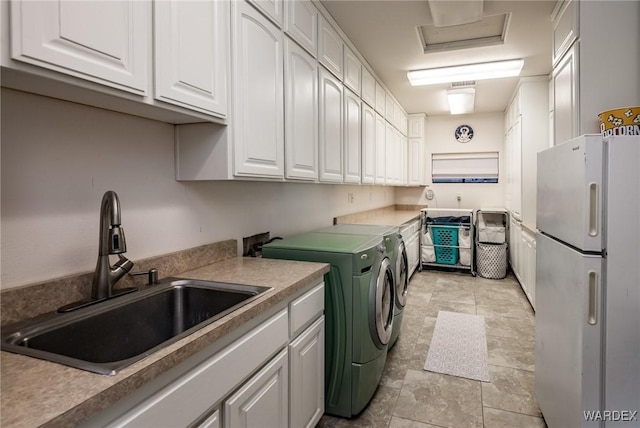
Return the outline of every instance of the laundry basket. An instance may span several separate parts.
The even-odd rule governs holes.
[[[433,234],[433,241],[435,249],[436,262],[442,264],[453,265],[457,264],[459,252],[458,251],[458,227],[436,226],[430,226]]]
[[[498,244],[494,243],[484,243],[478,242],[476,245],[476,254],[477,274],[483,278],[494,279],[501,279],[506,277],[507,265],[507,243]]]

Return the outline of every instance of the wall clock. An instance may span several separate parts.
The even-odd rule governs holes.
[[[473,137],[474,133],[474,132],[471,126],[463,124],[457,127],[454,134],[456,139],[459,143],[466,143],[470,142]]]

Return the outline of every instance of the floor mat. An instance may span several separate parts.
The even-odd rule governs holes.
[[[434,331],[425,365],[424,370],[452,375],[486,382],[490,381],[487,362],[487,350],[484,316],[443,311],[439,310]]]

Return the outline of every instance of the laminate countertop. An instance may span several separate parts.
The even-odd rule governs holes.
[[[334,224],[362,224],[373,225],[396,226],[401,226],[405,223],[419,219],[420,209],[425,207],[419,206],[391,206],[383,208],[346,215],[334,218]]]
[[[273,289],[254,301],[193,333],[179,341],[141,360],[111,376],[100,375],[50,362],[2,351],[1,356],[1,416],[0,423],[1,427],[70,426],[75,425],[106,408],[120,399],[260,314],[310,285],[321,281],[324,274],[329,271],[329,264],[239,257],[221,261],[176,275],[183,278],[187,278],[272,287]]]

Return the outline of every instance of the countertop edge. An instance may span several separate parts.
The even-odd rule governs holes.
[[[7,409],[3,411],[2,426],[28,426],[34,425],[51,427],[75,425],[102,411],[127,395],[218,340],[226,336],[250,320],[305,288],[321,281],[324,274],[329,271],[329,264],[287,261],[286,263],[304,263],[309,265],[309,272],[299,276],[289,282],[278,277],[278,281],[286,283],[282,288],[273,290],[246,306],[208,325],[188,336],[122,370],[112,378],[113,384],[89,396],[79,403],[48,419],[43,418],[26,421],[19,417],[14,420],[5,417]],[[232,282],[222,276],[206,274],[208,268],[231,263],[233,259],[222,261],[200,268],[184,272],[176,276],[198,279]],[[83,377],[88,381],[99,375],[103,381],[105,376],[64,367],[61,371]],[[31,358],[2,351],[3,359],[10,355],[19,361],[34,360]],[[37,364],[46,367],[55,363],[40,361]],[[277,264],[283,262],[278,260],[266,260]],[[3,390],[3,403],[6,397]],[[311,267],[312,263],[318,266]]]

